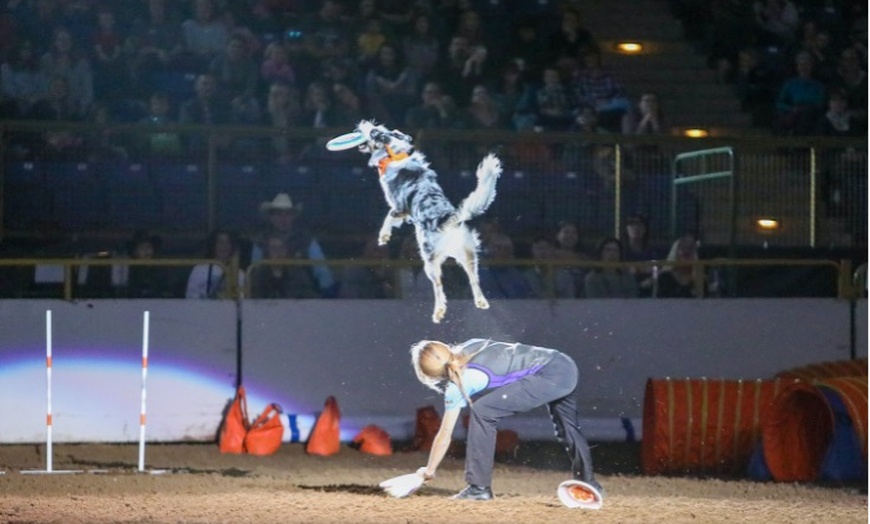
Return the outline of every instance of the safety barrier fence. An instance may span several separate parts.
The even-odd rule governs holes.
[[[669,242],[671,229],[699,231],[707,244],[806,246],[848,246],[866,244],[867,139],[743,137],[694,139],[671,137],[423,130],[405,130],[414,133],[417,147],[428,156],[448,196],[459,200],[473,188],[475,167],[485,152],[497,151],[505,167],[497,199],[486,215],[514,235],[527,238],[540,230],[552,230],[559,221],[572,219],[591,242],[602,236],[619,235],[627,215],[639,212],[648,218],[653,242]],[[259,204],[284,191],[305,205],[304,218],[321,237],[360,236],[378,226],[386,209],[375,175],[357,151],[329,152],[323,146],[326,140],[348,129],[289,129],[119,124],[0,122],[0,236],[31,237],[36,229],[52,228],[76,234],[107,234],[146,226],[163,232],[203,237],[207,231],[219,226],[248,232],[260,225]],[[698,176],[691,163],[674,164],[677,156],[718,148],[731,148],[734,176],[675,187],[674,178]],[[773,219],[776,229],[759,229],[758,219]]]
[[[753,288],[751,270],[763,270],[762,279],[769,280],[772,271],[786,271],[794,268],[821,275],[821,289],[801,289],[799,283],[786,296],[825,296],[846,299],[866,297],[863,266],[854,271],[851,260],[785,259],[718,259],[695,261],[674,261],[614,262],[516,259],[510,260],[484,260],[481,267],[514,267],[521,270],[538,267],[543,276],[545,296],[540,298],[555,298],[555,276],[557,271],[563,269],[585,273],[600,268],[645,272],[653,276],[652,298],[657,296],[656,276],[664,269],[672,267],[692,267],[693,296],[700,298],[713,298],[759,296],[779,296],[775,293],[764,295]],[[420,261],[341,259],[320,261],[302,260],[260,260],[249,265],[245,270],[244,283],[238,282],[239,266],[235,260],[227,264],[215,259],[180,258],[176,259],[68,259],[0,258],[0,273],[14,268],[26,270],[29,279],[38,267],[58,269],[50,289],[39,294],[39,298],[62,298],[68,300],[83,298],[121,298],[126,296],[123,292],[123,283],[116,283],[116,290],[109,292],[95,292],[89,285],[90,272],[98,268],[148,267],[174,270],[178,281],[183,284],[192,267],[201,264],[211,264],[220,268],[227,279],[221,298],[253,298],[250,285],[253,273],[264,267],[275,266],[295,267],[328,266],[338,274],[342,268],[359,267],[384,270],[384,278],[391,279],[396,292],[391,298],[401,298],[400,269],[421,269]],[[33,298],[24,282],[22,287],[0,295],[9,298]],[[444,265],[447,271],[454,269],[464,286],[464,275],[459,275],[460,269],[451,261]],[[181,286],[178,292],[149,298],[184,298]],[[148,278],[171,278],[168,274],[154,273]]]

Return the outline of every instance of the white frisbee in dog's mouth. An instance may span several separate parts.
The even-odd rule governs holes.
[[[357,131],[347,133],[333,138],[326,143],[326,148],[331,151],[340,151],[354,148],[366,142],[365,135]]]
[[[603,498],[600,492],[596,488],[589,484],[578,480],[569,480],[561,483],[557,489],[557,493],[558,497],[563,504],[569,508],[600,509],[603,504]]]

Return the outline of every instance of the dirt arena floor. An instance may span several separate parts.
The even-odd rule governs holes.
[[[446,458],[437,478],[407,499],[390,499],[376,487],[381,480],[412,471],[425,463],[425,453],[401,451],[386,457],[369,456],[347,446],[332,457],[307,456],[301,444],[286,444],[273,456],[220,455],[215,444],[149,445],[146,450],[146,473],[137,473],[138,445],[54,445],[53,470],[78,469],[85,472],[74,474],[22,474],[22,470],[46,468],[44,445],[0,445],[0,523],[261,523],[454,523],[492,524],[497,523],[745,523],[868,523],[867,486],[832,487],[760,483],[738,480],[640,476],[638,471],[639,449],[636,445],[598,444],[593,451],[600,479],[608,493],[602,510],[567,509],[558,502],[554,488],[567,477],[567,459],[555,444],[523,444],[516,456],[499,459],[492,484],[497,499],[490,502],[452,501],[447,498],[464,486],[461,457]]]

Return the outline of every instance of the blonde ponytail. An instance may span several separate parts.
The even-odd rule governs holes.
[[[464,368],[472,356],[462,355],[453,347],[438,341],[423,340],[412,346],[411,351],[413,367],[419,381],[428,387],[441,393],[443,392],[439,386],[443,381],[448,380],[456,384],[465,399],[471,406],[472,402],[463,385],[461,375]]]

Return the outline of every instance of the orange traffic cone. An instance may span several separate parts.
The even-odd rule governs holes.
[[[389,434],[383,429],[375,425],[368,425],[361,430],[353,440],[353,444],[357,446],[360,452],[383,456],[392,455],[392,447]]]
[[[432,405],[417,409],[417,415],[415,431],[413,439],[413,449],[421,451],[430,451],[434,438],[438,431],[441,421],[440,416]]]
[[[318,418],[310,434],[306,447],[306,452],[310,454],[325,456],[336,454],[340,448],[340,434],[339,430],[340,414],[336,400],[333,396],[329,396],[326,401],[323,411]]]

